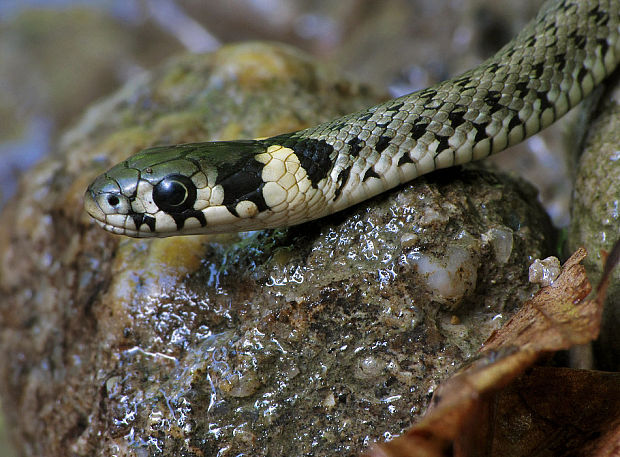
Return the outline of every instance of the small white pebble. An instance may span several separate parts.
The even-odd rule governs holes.
[[[542,260],[537,259],[529,266],[529,281],[532,283],[538,284],[542,286],[550,286],[557,278],[561,272],[560,262],[558,258],[552,256]]]
[[[327,409],[332,409],[336,404],[335,398],[332,392],[329,392],[327,396],[324,398],[323,403],[323,407]]]
[[[436,300],[456,305],[474,290],[477,282],[477,271],[480,264],[467,248],[455,245],[445,248],[445,257],[441,259],[435,258],[434,256],[417,252],[408,255],[408,261],[417,268],[418,272],[424,279],[428,288]]]

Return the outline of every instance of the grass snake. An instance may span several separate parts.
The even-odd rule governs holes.
[[[481,65],[454,78],[424,89],[310,128],[265,139],[183,144],[145,149],[96,178],[85,193],[85,210],[105,229],[113,233],[141,237],[244,231],[292,225],[316,219],[348,207],[431,171],[484,158],[519,142],[549,125],[586,97],[617,65],[620,59],[620,0],[552,0],[545,3],[537,16],[514,39]]]

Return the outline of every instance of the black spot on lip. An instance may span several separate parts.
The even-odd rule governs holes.
[[[257,208],[259,212],[269,209],[265,201],[264,196],[262,191],[264,186],[265,185],[261,184],[258,189],[245,195],[243,198],[241,198],[233,203],[225,204],[227,208],[231,213],[237,217],[240,217],[236,209],[236,205],[241,201],[250,201],[256,204]]]
[[[178,230],[182,230],[186,220],[193,217],[199,221],[202,227],[207,226],[204,214],[200,211],[194,210],[187,210],[181,213],[168,213],[174,220]],[[156,219],[150,215],[142,213],[133,213],[131,216],[138,231],[143,224],[146,224],[152,233],[156,231]]]
[[[193,210],[189,210],[183,213],[173,214],[169,214],[174,220],[178,230],[184,229],[183,228],[186,220],[193,217],[197,219],[200,223],[202,228],[206,226],[206,220],[204,214],[200,211]]]
[[[156,222],[155,218],[149,215],[142,213],[132,213],[131,216],[135,225],[137,230],[139,231],[142,225],[145,224],[148,226],[151,232],[155,232],[156,226]]]

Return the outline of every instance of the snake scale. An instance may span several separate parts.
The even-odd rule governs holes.
[[[519,142],[549,125],[588,95],[617,65],[620,59],[620,0],[551,0],[544,4],[538,15],[514,39],[481,65],[461,75],[428,88],[310,128],[265,139],[183,144],[145,149],[96,178],[85,193],[85,209],[103,228],[114,233],[139,237],[244,231],[298,224],[341,210],[431,171],[484,158]]]

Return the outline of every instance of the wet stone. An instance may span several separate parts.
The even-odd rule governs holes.
[[[246,234],[143,240],[122,239],[103,232],[83,214],[80,200],[87,183],[113,162],[164,137],[169,142],[195,141],[197,115],[208,118],[201,140],[271,134],[269,124],[292,127],[293,118],[306,125],[366,106],[380,99],[364,88],[341,81],[304,56],[283,47],[255,45],[227,46],[214,55],[186,57],[170,63],[92,108],[90,116],[66,137],[58,157],[31,171],[19,196],[3,214],[0,229],[0,316],[2,320],[0,382],[3,404],[23,455],[168,456],[355,455],[371,442],[399,434],[423,412],[436,385],[472,356],[493,329],[497,328],[536,287],[528,282],[528,263],[549,256],[553,230],[530,185],[482,170],[457,168],[435,173],[331,217],[294,227]],[[262,58],[279,63],[276,75],[250,71]],[[212,115],[204,106],[215,99],[228,101]],[[267,103],[274,90],[273,78],[280,80],[273,103]],[[157,112],[149,109],[151,97],[158,99]],[[337,101],[330,88],[340,88]]]
[[[600,97],[600,101],[591,114],[592,118],[582,141],[577,144],[584,144],[579,161],[572,204],[572,218],[569,230],[568,248],[571,252],[581,246],[585,246],[589,254],[584,263],[591,281],[595,285],[600,281],[603,270],[603,252],[609,253],[620,237],[620,78],[617,73],[607,84],[608,88]],[[603,321],[600,338],[595,344],[595,353],[598,366],[602,369],[613,371],[620,371],[620,338],[618,331],[620,319],[620,269],[616,267],[611,276],[603,316]]]

